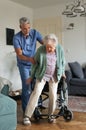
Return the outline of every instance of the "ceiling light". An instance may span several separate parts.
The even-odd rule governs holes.
[[[82,13],[86,13],[85,8],[86,3],[82,4],[81,0],[74,0],[76,1],[72,4],[67,5],[66,8],[62,13],[62,14],[67,16],[68,17],[76,17],[77,15],[77,13],[81,13],[82,14]],[[80,15],[80,16],[81,16],[81,15]]]
[[[72,17],[76,17],[78,15],[74,12],[71,13],[73,14],[68,14],[65,16],[72,18]]]
[[[74,7],[74,12],[77,13],[81,13],[85,12],[85,10],[84,6],[76,6],[78,7]]]

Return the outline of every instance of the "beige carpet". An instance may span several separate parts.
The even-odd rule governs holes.
[[[77,96],[69,96],[68,99],[68,108],[72,111],[82,112],[86,112],[86,97],[79,96],[81,97]],[[48,107],[48,104],[49,100],[48,99],[43,102],[43,106]],[[57,107],[58,109],[58,106]]]
[[[68,105],[68,106],[72,111],[85,112],[86,112],[86,97],[73,96],[69,96]]]

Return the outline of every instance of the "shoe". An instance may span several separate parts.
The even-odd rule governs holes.
[[[31,122],[29,118],[27,117],[26,116],[23,120],[23,124],[26,125],[31,125]]]

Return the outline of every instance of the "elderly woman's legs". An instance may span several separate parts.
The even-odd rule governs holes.
[[[36,80],[35,88],[34,89],[30,97],[30,99],[27,105],[25,112],[25,117],[27,118],[24,118],[24,124],[27,124],[25,125],[30,124],[29,122],[31,121],[28,121],[28,118],[31,118],[32,115],[35,109],[35,108],[37,105],[39,97],[40,96],[46,82],[43,80],[41,82],[38,80]]]
[[[55,82],[51,80],[49,82],[49,115],[52,115],[54,113],[56,106],[57,94],[58,82]]]

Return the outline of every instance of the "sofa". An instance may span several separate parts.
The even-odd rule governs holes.
[[[17,105],[16,101],[11,98],[8,96],[9,90],[9,86],[8,85],[4,85],[1,91],[0,92],[0,130],[16,130],[17,124]]]
[[[86,96],[86,67],[82,67],[77,61],[73,62],[68,63],[69,69],[65,71],[66,76],[66,80],[68,88],[68,95],[82,96]]]

